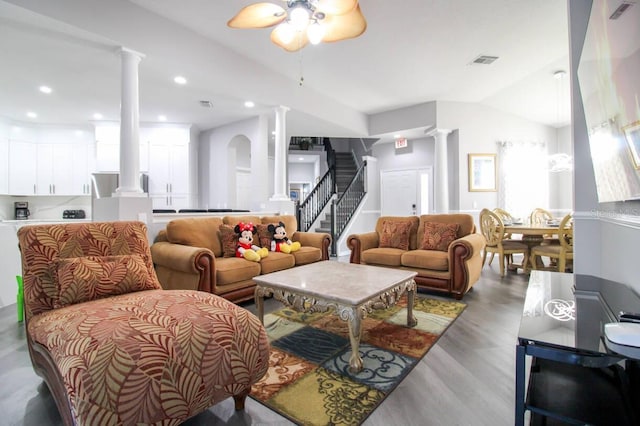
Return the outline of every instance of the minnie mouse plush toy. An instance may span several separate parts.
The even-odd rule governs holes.
[[[253,244],[253,235],[256,231],[255,226],[251,223],[246,223],[240,222],[235,226],[234,230],[238,237],[238,243],[236,251],[236,257],[242,257],[251,261],[257,262],[268,255],[268,250],[257,246]]]
[[[277,252],[290,253],[294,252],[300,249],[301,246],[299,242],[292,242],[287,236],[285,226],[283,222],[279,222],[278,225],[269,224],[267,229],[272,235],[271,247],[271,251]]]

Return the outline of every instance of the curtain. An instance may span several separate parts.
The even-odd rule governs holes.
[[[514,217],[526,220],[533,209],[538,207],[549,209],[549,183],[547,161],[547,148],[545,142],[528,142],[498,141],[498,176],[499,180],[498,191],[498,206],[511,213]]]

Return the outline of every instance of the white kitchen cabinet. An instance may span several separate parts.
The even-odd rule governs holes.
[[[37,147],[37,174],[36,195],[89,195],[90,191],[88,171],[88,152],[86,143],[39,143]]]
[[[0,195],[9,194],[9,144],[8,139],[0,139]]]
[[[153,201],[154,208],[171,208],[176,209],[189,207],[190,184],[189,179],[190,172],[189,155],[189,144],[184,142],[175,144],[163,143],[156,143],[152,140],[149,147],[149,193]]]
[[[12,195],[33,195],[36,193],[37,171],[37,144],[31,142],[14,140],[10,140],[9,145],[9,193]]]

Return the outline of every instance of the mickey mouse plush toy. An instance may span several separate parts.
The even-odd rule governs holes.
[[[300,249],[301,246],[299,242],[292,242],[287,236],[285,226],[283,222],[279,222],[278,225],[270,224],[268,225],[267,229],[272,235],[271,247],[271,251],[277,252],[290,253],[294,252]]]
[[[236,257],[242,257],[251,261],[257,262],[268,255],[268,250],[257,246],[253,244],[253,235],[256,231],[255,226],[251,223],[246,223],[240,222],[235,226],[234,230],[238,237],[238,244],[236,250]]]

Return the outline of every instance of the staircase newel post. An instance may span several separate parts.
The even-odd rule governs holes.
[[[337,245],[336,238],[337,232],[336,225],[336,202],[334,198],[331,205],[331,256],[337,256]]]
[[[303,226],[302,221],[302,209],[300,203],[296,200],[295,206],[298,231],[306,232],[308,230],[304,229],[307,226]]]

